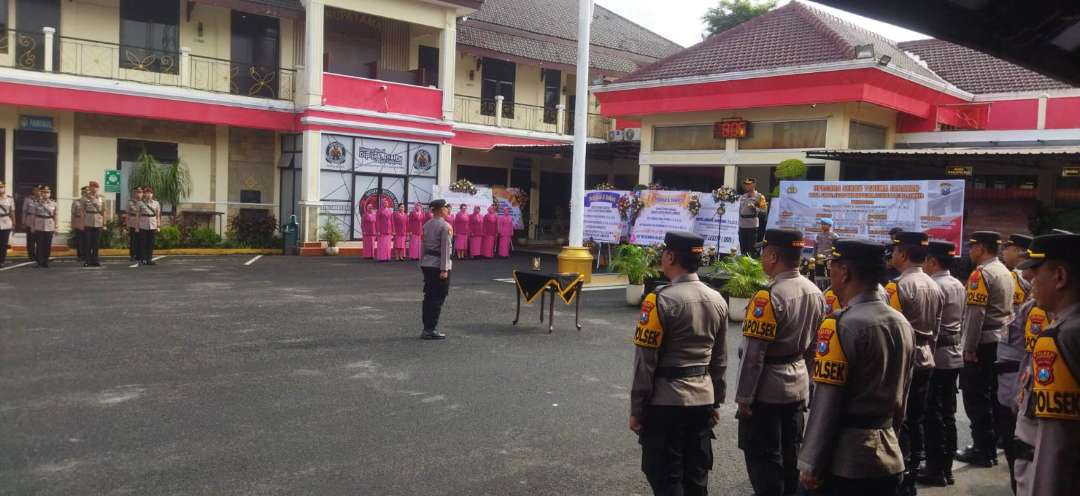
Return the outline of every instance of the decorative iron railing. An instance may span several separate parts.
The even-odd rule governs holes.
[[[455,119],[460,122],[490,126],[497,126],[515,129],[549,133],[573,134],[572,114],[568,112],[561,112],[565,114],[564,126],[560,130],[558,124],[560,109],[502,101],[501,119],[497,114],[498,101],[463,95],[455,95]],[[611,126],[611,121],[596,114],[589,114],[588,137],[606,139]]]

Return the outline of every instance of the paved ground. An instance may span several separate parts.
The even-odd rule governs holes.
[[[531,306],[518,327],[511,327],[514,286],[495,281],[530,259],[459,264],[441,328],[451,336],[446,342],[419,341],[419,272],[412,264],[377,265],[352,258],[263,258],[245,266],[250,257],[189,258],[167,256],[155,267],[129,268],[125,260],[108,260],[104,269],[83,269],[62,260],[47,270],[20,267],[0,272],[0,443],[0,494],[273,495],[281,494],[362,495],[624,495],[649,493],[639,468],[637,439],[625,428],[632,357],[629,337],[637,309],[624,306],[622,290],[587,292],[583,301],[584,331],[572,330],[572,309],[559,308],[556,332],[548,336]],[[717,432],[713,494],[749,495],[731,407]],[[1007,494],[1003,469],[961,470],[959,488],[923,494]],[[729,332],[732,354],[738,337],[735,327]]]

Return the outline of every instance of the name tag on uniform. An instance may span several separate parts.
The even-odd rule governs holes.
[[[812,378],[816,382],[837,385],[845,385],[848,374],[848,362],[842,349],[837,330],[837,319],[833,317],[828,317],[823,320],[817,334],[817,344],[815,365]]]
[[[659,348],[662,343],[664,331],[658,315],[655,293],[650,293],[642,303],[641,312],[639,316],[639,322],[635,332],[634,340],[634,344],[640,347],[655,349]]]
[[[769,291],[765,290],[759,290],[752,299],[748,307],[743,326],[743,335],[751,338],[760,339],[768,341],[775,341],[777,334],[777,323],[771,303],[771,299]]]
[[[984,306],[988,305],[989,292],[981,268],[977,268],[971,275],[968,282],[966,303],[969,305]]]

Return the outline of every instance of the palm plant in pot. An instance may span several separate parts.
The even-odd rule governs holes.
[[[749,256],[737,256],[720,261],[715,265],[719,270],[727,273],[728,279],[721,289],[721,293],[729,297],[729,315],[732,320],[738,322],[744,319],[746,309],[750,300],[757,291],[765,288],[768,284],[768,279],[764,272],[760,262]]]
[[[659,272],[653,263],[657,253],[652,248],[628,244],[624,244],[619,247],[610,265],[611,269],[626,276],[628,280],[628,285],[626,291],[626,300],[628,305],[636,306],[640,304],[643,296],[645,279],[658,276]]]
[[[343,235],[336,222],[331,217],[327,216],[321,228],[322,234],[322,240],[327,241],[326,254],[331,256],[339,254],[337,244],[343,239]]]

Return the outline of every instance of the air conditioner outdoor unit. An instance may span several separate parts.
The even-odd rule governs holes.
[[[623,130],[623,137],[624,141],[635,142],[639,142],[641,139],[641,128],[627,128]]]
[[[621,130],[610,130],[608,134],[608,142],[623,141],[624,139],[624,132]]]

